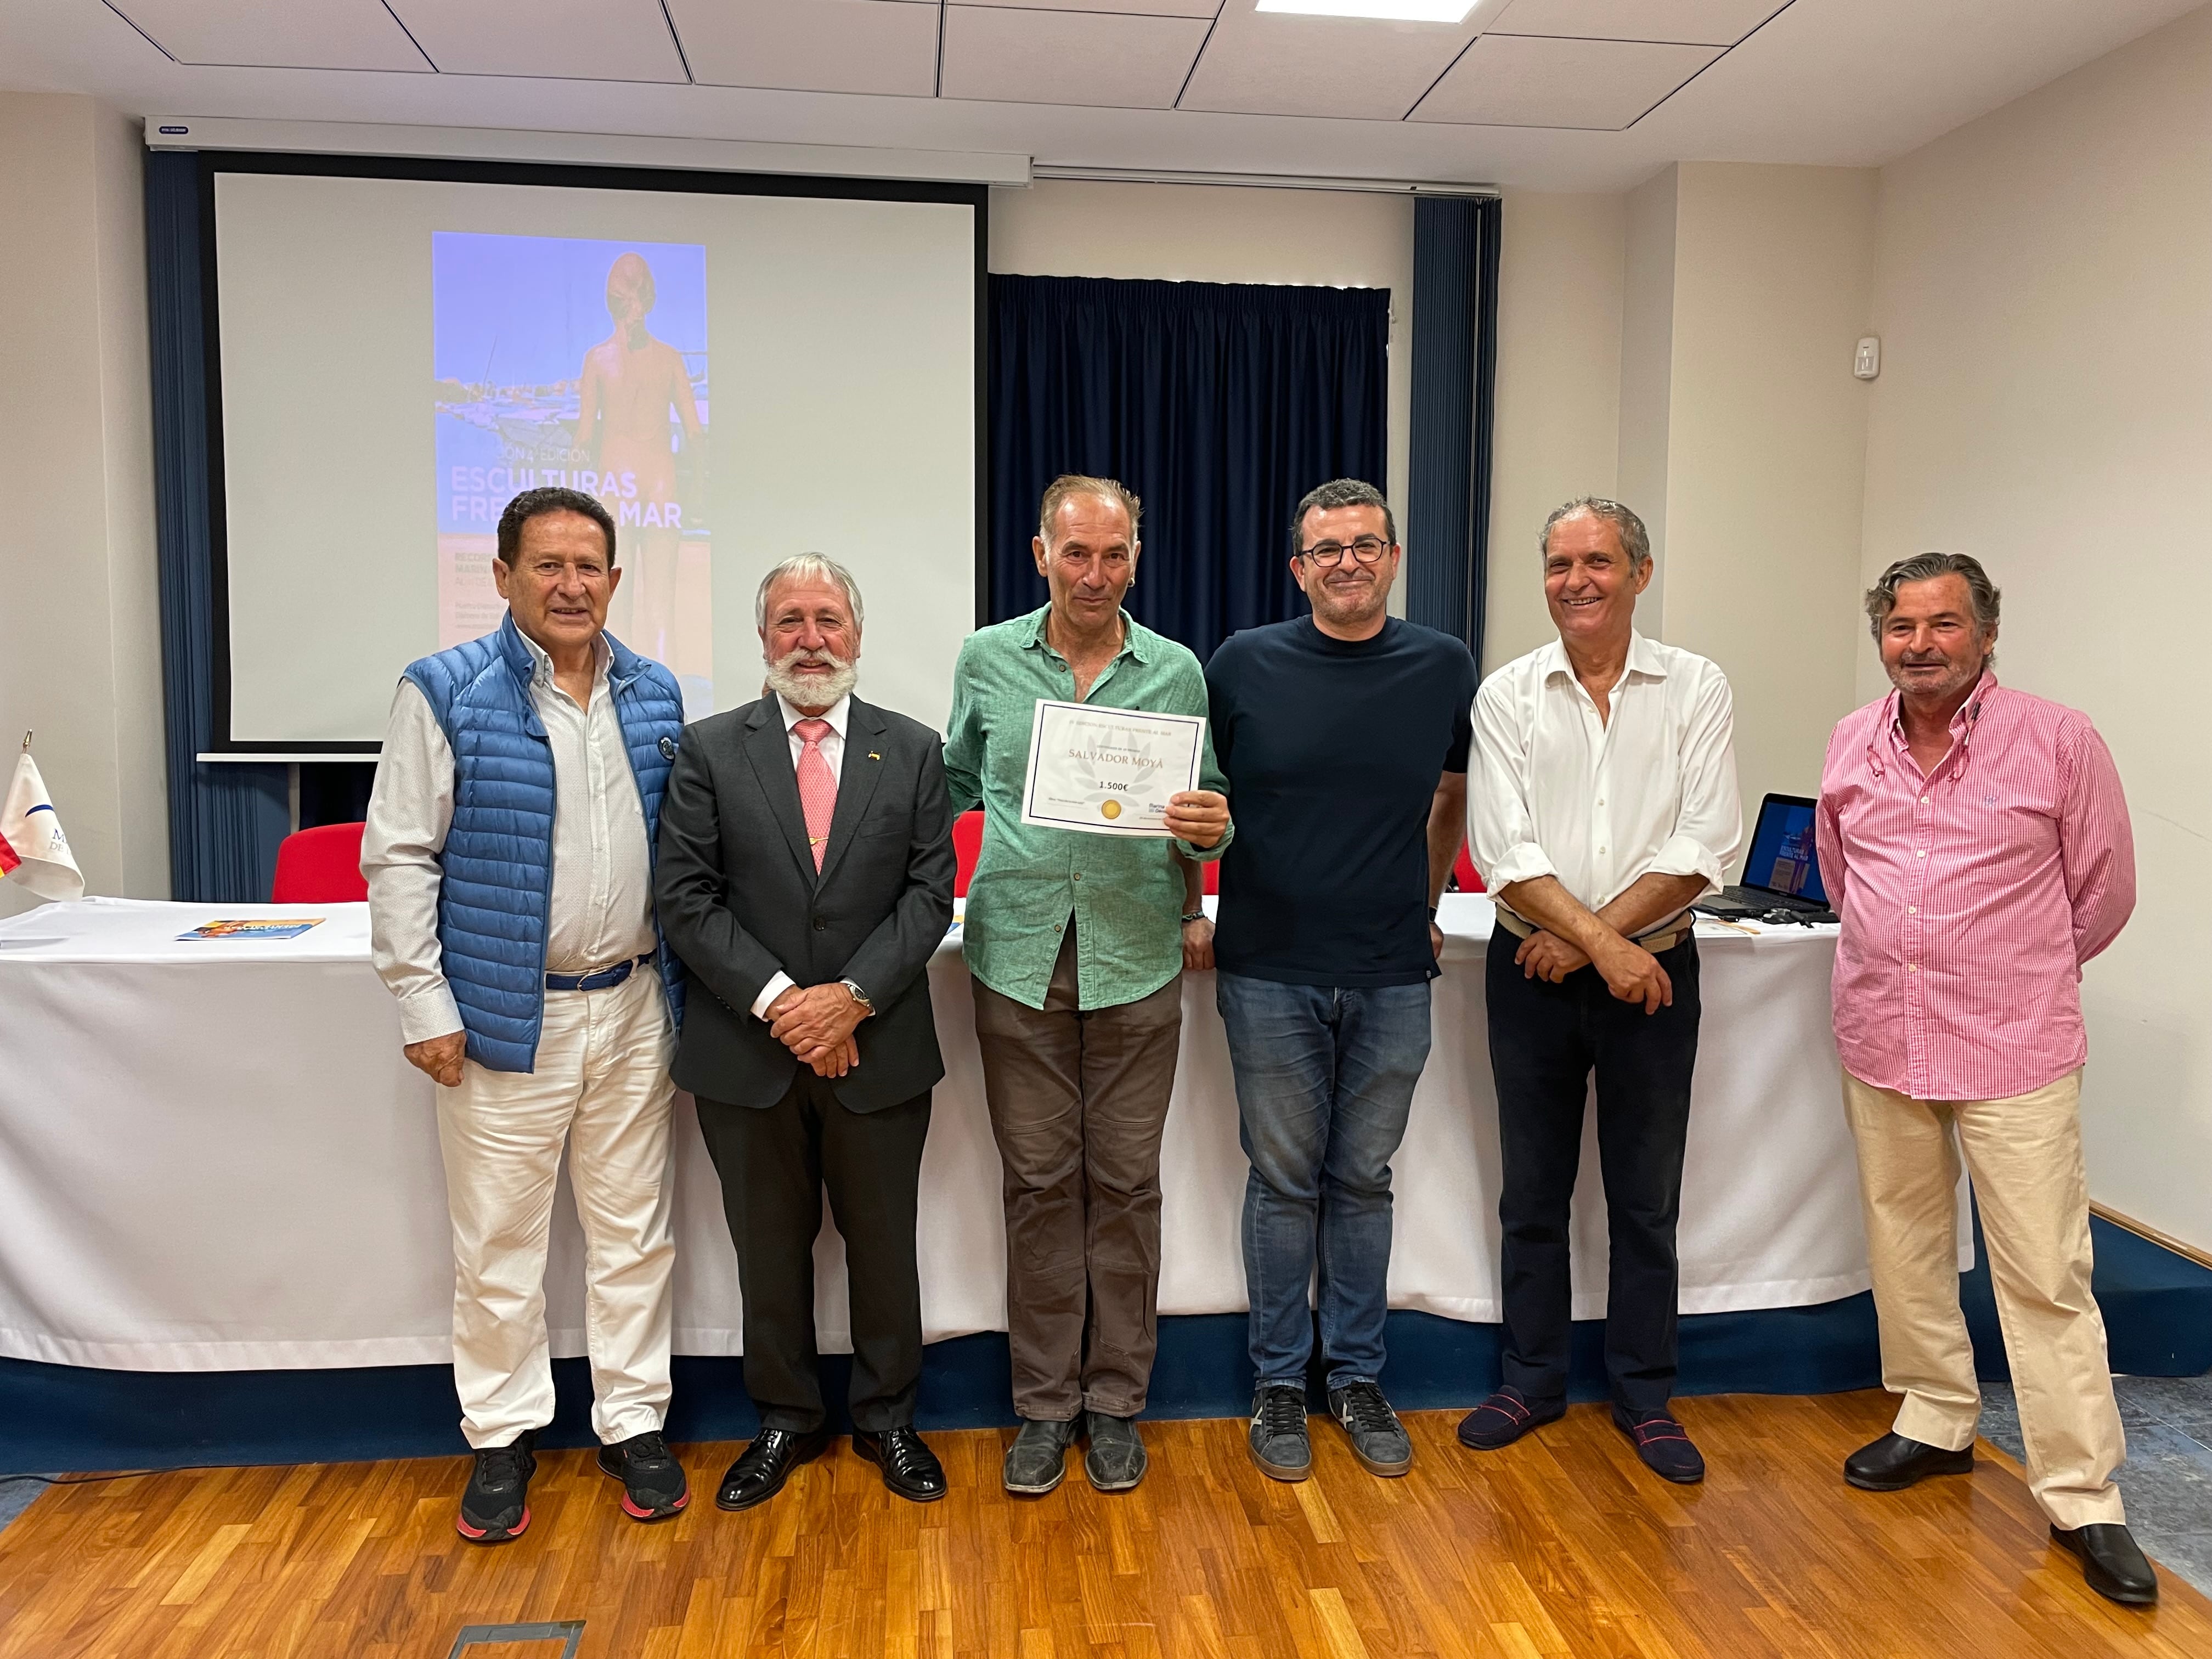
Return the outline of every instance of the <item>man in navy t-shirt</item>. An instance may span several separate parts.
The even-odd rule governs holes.
[[[1248,1443],[1260,1468],[1277,1480],[1302,1480],[1310,1468],[1304,1382],[1314,1336],[1306,1292],[1316,1263],[1329,1404],[1361,1463],[1376,1475],[1401,1475],[1411,1466],[1412,1444],[1381,1390],[1392,1220],[1391,1169],[1430,1044],[1430,981],[1442,944],[1434,909],[1463,838],[1475,665],[1462,641],[1388,616],[1385,605],[1401,560],[1389,507],[1373,486],[1348,478],[1318,486],[1300,501],[1291,528],[1291,574],[1313,605],[1311,616],[1238,633],[1217,650],[1206,669],[1214,747],[1237,809],[1238,835],[1223,861],[1218,922],[1211,943],[1249,1168],[1243,1231],[1256,1389]]]

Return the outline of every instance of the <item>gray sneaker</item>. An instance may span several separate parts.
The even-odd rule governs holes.
[[[1390,1478],[1408,1472],[1413,1457],[1410,1438],[1376,1382],[1356,1381],[1329,1391],[1330,1411],[1344,1429],[1355,1457],[1370,1474]]]
[[[1022,1419],[1022,1427],[1003,1461],[1002,1482],[1007,1492],[1022,1495],[1041,1495],[1053,1491],[1063,1480],[1065,1471],[1065,1450],[1075,1442],[1079,1425],[1073,1421],[1045,1421]]]
[[[1310,1472],[1311,1456],[1305,1389],[1298,1385],[1274,1384],[1260,1387],[1254,1398],[1247,1444],[1255,1463],[1268,1476],[1280,1481],[1304,1481]]]
[[[1091,1443],[1085,1462],[1085,1473],[1093,1486],[1103,1492],[1130,1490],[1139,1483],[1147,1469],[1147,1455],[1133,1418],[1119,1418],[1096,1412],[1085,1412],[1085,1420]]]

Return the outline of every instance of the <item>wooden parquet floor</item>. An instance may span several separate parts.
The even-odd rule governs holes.
[[[1584,1407],[1506,1452],[1476,1456],[1452,1440],[1456,1413],[1411,1415],[1418,1461],[1402,1480],[1366,1476],[1327,1419],[1315,1419],[1316,1477],[1297,1486],[1267,1480],[1249,1462],[1237,1420],[1147,1424],[1152,1473],[1134,1493],[1101,1497],[1079,1474],[1045,1499],[1012,1500],[998,1486],[999,1431],[933,1435],[955,1490],[933,1506],[903,1504],[842,1443],[764,1508],[732,1516],[711,1507],[711,1487],[735,1447],[684,1447],[696,1506],[659,1526],[629,1522],[586,1450],[546,1454],[532,1490],[533,1527],[518,1543],[486,1550],[459,1540],[451,1517],[466,1467],[462,1459],[193,1473],[52,1489],[0,1537],[0,1659],[446,1658],[462,1626],[582,1619],[591,1659],[697,1659],[697,1656],[1005,1656],[1006,1659],[1359,1659],[1817,1656],[1823,1659],[2080,1659],[2108,1655],[2212,1656],[2212,1604],[2168,1575],[2156,1611],[2120,1610],[2087,1591],[2075,1563],[2053,1547],[2010,1462],[1984,1443],[1977,1474],[1881,1497],[1846,1487],[1838,1462],[1888,1422],[1886,1396],[1694,1398],[1679,1407],[1712,1462],[1704,1487],[1674,1488],[1644,1472],[1600,1407]],[[557,1643],[470,1647],[470,1659],[554,1659]]]

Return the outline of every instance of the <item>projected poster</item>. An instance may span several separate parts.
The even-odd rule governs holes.
[[[500,514],[517,492],[557,483],[597,496],[617,520],[623,576],[611,607],[608,627],[625,645],[671,667],[682,684],[689,719],[713,711],[713,640],[707,431],[708,406],[706,248],[694,245],[437,231],[432,234],[440,647],[477,638],[495,628],[504,610],[490,568]]]

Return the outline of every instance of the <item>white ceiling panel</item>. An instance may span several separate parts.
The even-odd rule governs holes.
[[[940,88],[944,99],[1157,109],[1172,107],[1211,26],[1207,19],[1112,15],[958,4],[946,9]]]
[[[1401,119],[1462,52],[1475,26],[1398,22],[1255,12],[1252,0],[1228,0],[1178,106],[1184,111],[1334,117],[1394,121]]]
[[[906,0],[667,0],[693,79],[700,84],[927,97],[935,90],[939,37],[939,7]]]
[[[427,72],[432,68],[381,0],[321,0],[311,6],[294,0],[118,0],[114,9],[173,57],[185,64]]]
[[[1626,129],[1723,53],[1721,47],[1485,34],[1474,44],[1408,118],[1421,122],[1617,131]]]
[[[392,8],[437,69],[445,73],[613,81],[684,82],[688,76],[659,0],[390,0]],[[549,125],[558,125],[558,113],[549,110]]]
[[[1220,9],[1220,0],[957,0],[957,3],[1013,9],[1146,15],[1212,18]]]
[[[1510,34],[1733,46],[1777,13],[1789,0],[1510,0],[1504,9],[1485,26],[1487,32]]]

